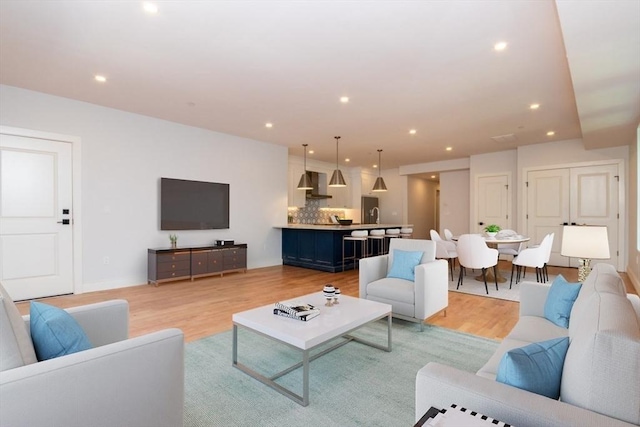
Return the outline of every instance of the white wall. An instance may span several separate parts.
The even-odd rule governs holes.
[[[628,203],[629,221],[629,237],[628,252],[629,254],[627,272],[634,285],[637,292],[640,293],[640,246],[638,225],[638,221],[640,213],[640,202],[638,195],[640,180],[640,176],[638,172],[638,158],[640,155],[640,127],[638,127],[636,140],[631,142],[629,148],[629,199]]]
[[[179,245],[211,244],[217,238],[233,239],[248,244],[248,268],[254,268],[281,264],[281,231],[272,227],[286,224],[287,202],[287,148],[271,144],[187,126],[81,102],[8,86],[0,85],[0,125],[81,137],[82,162],[83,282],[77,291],[89,291],[147,283],[147,248],[168,246],[168,232],[159,231],[159,177],[166,177],[230,183],[230,230],[178,231]],[[109,257],[109,265],[103,263],[104,257]]]
[[[383,170],[381,174],[389,191],[384,192],[372,193],[379,198],[380,218],[380,222],[384,224],[408,224],[407,197],[407,177],[398,174],[398,169],[392,169]]]
[[[453,234],[457,235],[469,233],[470,203],[470,174],[469,170],[459,170],[459,171],[440,172],[440,233],[446,228],[452,231]]]

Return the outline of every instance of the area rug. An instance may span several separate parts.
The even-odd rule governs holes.
[[[310,405],[303,407],[231,366],[232,336],[230,331],[218,334],[187,344],[185,354],[185,427],[224,426],[361,426],[409,426],[415,423],[415,379],[417,371],[430,361],[435,361],[475,373],[490,357],[497,347],[498,342],[433,326],[426,326],[421,333],[416,324],[393,319],[393,351],[388,353],[356,342],[349,343],[311,362],[310,375]],[[239,329],[239,361],[269,376],[301,360],[300,352],[261,336]],[[386,340],[386,320],[367,325],[353,334],[358,336],[384,344]],[[281,384],[301,394],[302,374],[299,369],[277,380]]]
[[[520,282],[516,284],[515,279],[511,288],[509,290],[510,278],[510,271],[502,270],[500,272],[503,277],[507,278],[507,281],[503,283],[498,283],[498,292],[495,288],[495,282],[488,280],[487,282],[489,294],[486,293],[484,282],[475,280],[476,276],[481,276],[481,271],[477,270],[473,271],[467,268],[467,275],[463,277],[463,284],[456,290],[459,274],[459,269],[454,272],[454,280],[449,275],[449,291],[457,292],[498,299],[514,301],[520,301]],[[536,281],[535,271],[528,270],[524,280],[532,281]],[[549,275],[549,279],[546,283],[552,283],[555,277],[554,275]]]

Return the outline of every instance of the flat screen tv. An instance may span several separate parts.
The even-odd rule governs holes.
[[[186,180],[166,178],[161,178],[160,187],[160,230],[191,230],[224,229],[229,229],[229,184]]]

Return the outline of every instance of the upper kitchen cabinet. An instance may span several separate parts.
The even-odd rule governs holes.
[[[351,183],[347,177],[344,178],[347,183],[347,187],[328,187],[327,190],[328,194],[332,196],[332,198],[327,199],[327,207],[336,208],[351,208]]]
[[[289,178],[288,181],[288,206],[293,207],[304,207],[306,200],[306,190],[298,190],[297,187],[300,179],[304,171],[304,166],[290,161],[288,165]]]

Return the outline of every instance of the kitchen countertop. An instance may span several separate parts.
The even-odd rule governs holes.
[[[288,229],[295,229],[327,231],[365,230],[408,227],[412,227],[414,225],[409,224],[385,223],[383,224],[355,224],[349,225],[327,224],[289,224],[282,226],[276,226],[273,228]]]

